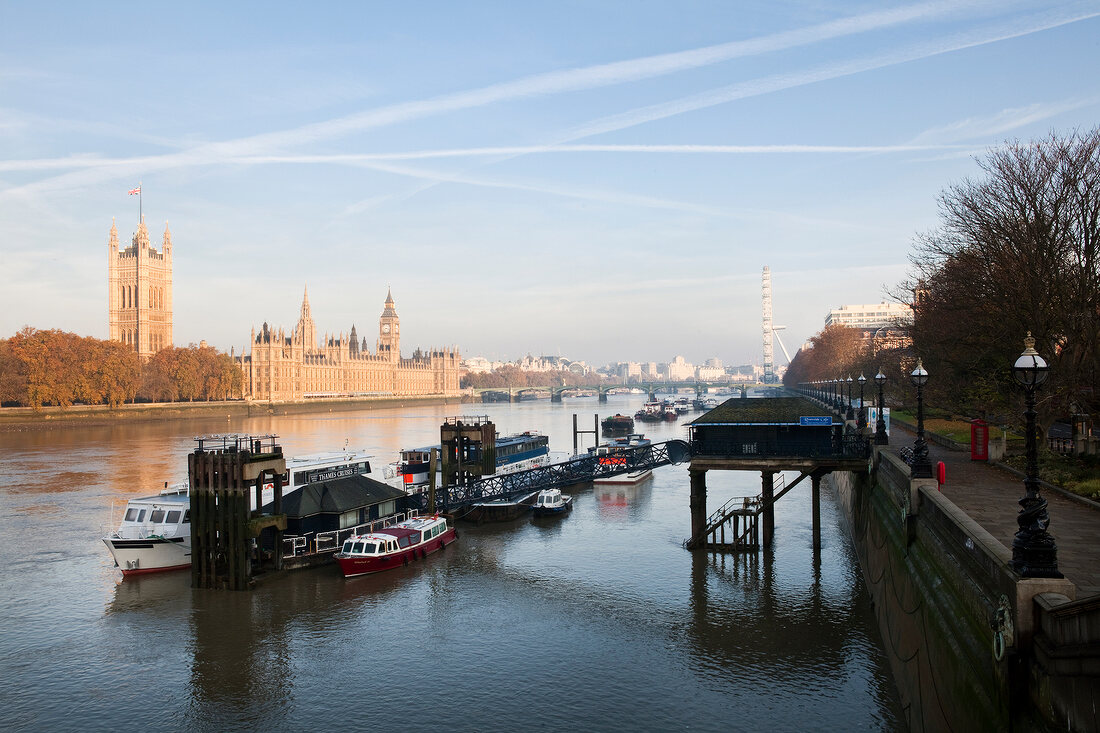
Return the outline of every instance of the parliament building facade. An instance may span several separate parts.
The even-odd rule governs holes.
[[[389,291],[380,318],[375,350],[371,354],[366,338],[359,339],[354,324],[348,334],[325,335],[319,342],[306,291],[303,298],[299,321],[292,332],[270,328],[266,322],[258,334],[253,327],[249,353],[241,357],[245,395],[253,400],[274,401],[294,401],[319,398],[386,396],[454,396],[460,393],[460,355],[457,348],[418,350],[409,358],[402,358],[400,351],[400,323],[392,296]]]
[[[171,234],[166,225],[160,251],[151,246],[148,232],[143,217],[129,247],[121,248],[116,224],[112,222],[108,245],[108,301],[109,339],[126,344],[135,350],[144,362],[162,349],[172,346],[172,247]]]

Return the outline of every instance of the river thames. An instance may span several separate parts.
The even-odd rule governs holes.
[[[534,429],[549,434],[551,451],[572,451],[572,414],[591,430],[593,414],[634,413],[646,398],[629,394],[599,405],[595,399],[406,407],[290,416],[156,422],[0,433],[0,546],[2,550],[0,728],[16,731],[107,730],[320,730],[448,728],[461,731],[904,730],[904,720],[868,596],[832,492],[823,483],[822,548],[816,563],[811,540],[808,480],[777,502],[774,547],[758,554],[715,556],[682,549],[690,528],[687,466],[666,466],[639,486],[575,486],[575,509],[567,517],[478,526],[458,523],[459,540],[444,552],[388,573],[344,580],[335,565],[292,573],[249,592],[192,590],[187,571],[123,579],[101,541],[127,500],[184,478],[194,436],[226,433],[277,434],[288,457],[343,448],[368,451],[376,479],[401,448],[438,443],[440,421],[454,415],[489,415],[502,435]],[[760,493],[758,473],[708,472],[708,508],[715,509],[730,496]],[[687,416],[676,423],[638,426],[655,441],[687,437]]]

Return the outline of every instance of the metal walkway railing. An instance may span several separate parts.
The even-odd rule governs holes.
[[[611,454],[580,456],[568,461],[511,473],[491,476],[463,485],[447,486],[436,490],[437,508],[447,512],[473,503],[489,500],[511,500],[543,489],[560,488],[597,479],[685,462],[690,459],[690,445],[684,440],[673,440],[660,443],[621,449]],[[410,505],[420,499],[422,511],[427,509],[428,496],[426,492],[410,496]]]

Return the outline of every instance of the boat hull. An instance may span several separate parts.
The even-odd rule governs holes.
[[[428,555],[443,549],[457,538],[457,534],[452,527],[442,534],[424,543],[388,555],[361,557],[357,556],[336,558],[344,577],[348,578],[371,574],[406,566],[410,563],[424,558]]]
[[[502,522],[515,520],[530,511],[538,494],[537,491],[513,501],[489,501],[473,504],[468,512],[461,519],[477,523],[488,522]]]
[[[123,575],[128,576],[189,568],[191,564],[191,546],[190,537],[127,539],[106,536],[103,540]]]
[[[631,485],[644,481],[652,476],[652,471],[648,469],[646,470],[602,478],[593,479],[593,484],[608,485]]]
[[[532,509],[534,517],[560,516],[568,513],[572,510],[573,497],[563,498],[563,505],[556,507],[536,506]]]

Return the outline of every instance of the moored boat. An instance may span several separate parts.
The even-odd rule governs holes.
[[[634,419],[627,415],[617,414],[606,418],[601,422],[602,433],[609,435],[624,435],[633,432],[634,426]]]
[[[335,557],[345,578],[379,572],[406,565],[413,561],[419,560],[436,551],[443,549],[457,538],[456,530],[448,524],[446,517],[437,515],[413,518],[372,533],[354,536],[346,540]]]
[[[635,420],[646,422],[658,422],[664,419],[664,410],[661,402],[651,401],[645,403],[642,409],[635,413]]]
[[[532,508],[534,516],[547,516],[562,515],[572,510],[573,496],[562,494],[560,489],[554,488],[540,491]]]
[[[187,483],[181,483],[164,489],[158,494],[128,500],[123,516],[117,529],[102,538],[116,565],[125,576],[188,568],[191,564],[190,504]],[[281,476],[284,496],[296,489],[309,484],[358,474],[363,475],[370,473],[369,456],[361,452],[343,451],[296,457],[286,459],[287,472]],[[261,487],[261,506],[274,500],[274,484],[268,483]],[[254,492],[249,491],[250,508],[256,509]]]
[[[627,436],[621,437],[590,449],[589,453],[596,456],[601,464],[610,465],[620,464],[625,465],[626,457],[622,455],[617,455],[628,449],[638,448],[651,445],[651,441],[642,434],[632,434]],[[645,480],[652,475],[651,469],[635,470],[594,479],[593,484],[634,484]]]
[[[531,510],[538,492],[534,491],[516,498],[506,498],[488,499],[471,504],[468,510],[461,518],[475,523],[512,521],[525,514]]]
[[[518,434],[495,438],[496,474],[503,474],[547,465],[551,462],[547,436],[534,431],[528,431]],[[432,449],[439,450],[439,445],[400,450],[400,459],[384,468],[383,477],[393,485],[399,486],[409,493],[421,493],[427,490],[430,481],[429,468]],[[438,474],[442,466],[437,464],[436,470]]]
[[[191,541],[189,500],[187,483],[165,488],[160,494],[129,500],[118,529],[102,539],[124,576],[186,568],[191,564]]]

